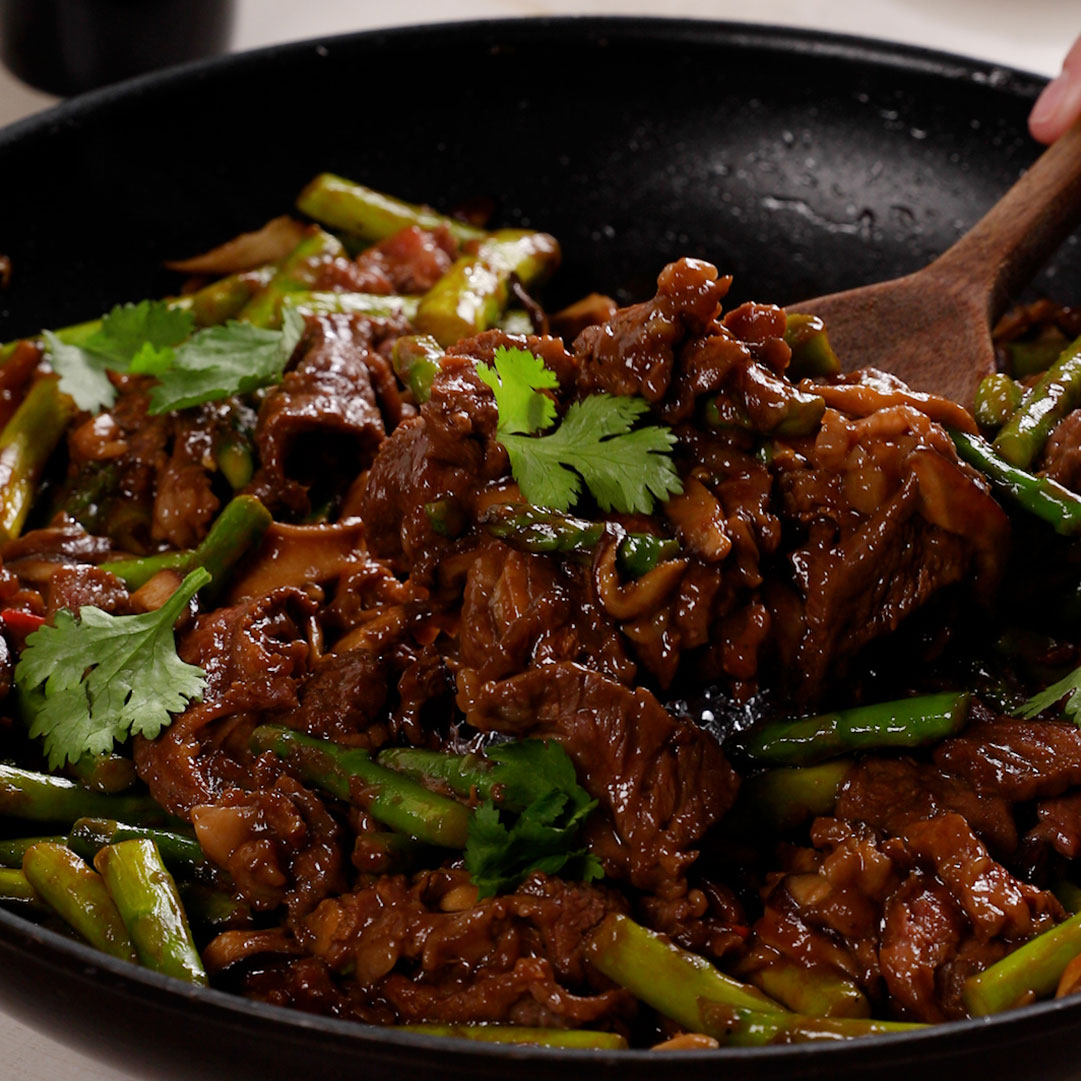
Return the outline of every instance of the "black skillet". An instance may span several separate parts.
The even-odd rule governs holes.
[[[664,262],[685,253],[705,257],[737,276],[734,295],[784,302],[898,275],[923,265],[977,219],[1035,155],[1024,121],[1041,79],[954,57],[842,37],[689,21],[557,19],[424,27],[326,39],[207,62],[100,91],[0,132],[0,250],[14,261],[11,287],[0,295],[0,339],[89,318],[119,301],[168,292],[176,283],[158,269],[163,259],[188,255],[283,212],[306,180],[320,170],[333,170],[411,199],[450,207],[461,201],[492,197],[498,223],[542,226],[562,239],[566,263],[549,298],[558,304],[593,289],[641,299]],[[329,1081],[492,1078],[753,1079],[955,1078],[958,1073],[1048,1081],[1080,1075],[1081,998],[1041,1004],[996,1019],[939,1026],[919,1035],[822,1045],[691,1053],[661,1059],[647,1051],[611,1054],[500,1048],[417,1037],[257,1005],[219,992],[192,989],[116,962],[0,911],[0,1002],[16,1016],[140,1076],[263,1081],[315,1077]],[[1081,299],[1081,254],[1069,243],[1036,286],[1062,300]]]

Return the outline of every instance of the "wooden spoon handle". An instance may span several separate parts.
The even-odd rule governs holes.
[[[1050,146],[978,223],[928,268],[936,277],[974,290],[987,298],[989,319],[994,322],[1081,220],[1081,120]]]

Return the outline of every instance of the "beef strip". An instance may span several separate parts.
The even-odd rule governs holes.
[[[963,778],[981,795],[998,795],[1012,803],[1062,795],[1067,789],[1081,785],[1081,732],[1074,724],[1039,719],[1027,720],[990,716],[971,725],[959,735],[942,742],[934,751],[934,762],[941,768]]]
[[[606,619],[593,598],[588,577],[576,565],[548,557],[518,552],[499,542],[489,541],[480,548],[468,572],[461,613],[460,659],[468,681],[483,683],[517,673],[532,665],[566,660],[582,662],[621,682],[631,683],[636,670],[615,627]]]
[[[906,826],[952,810],[962,815],[975,832],[993,849],[1004,857],[1011,855],[1017,847],[1017,831],[1009,804],[999,796],[977,793],[962,779],[948,774],[928,763],[920,763],[910,758],[882,758],[869,757],[861,760],[846,776],[838,796],[835,813],[838,818],[863,822],[890,835],[903,836]]]
[[[363,648],[327,655],[315,665],[311,675],[301,690],[298,708],[287,715],[285,721],[288,725],[314,736],[345,745],[376,749],[387,741],[389,733],[383,714],[388,694],[389,667],[383,658]]]
[[[716,268],[699,260],[682,259],[665,268],[658,280],[658,292],[651,301],[618,310],[608,322],[585,328],[574,342],[574,350],[579,362],[578,389],[584,393],[606,392],[617,395],[638,394],[655,403],[665,396],[671,383],[677,346],[689,334],[701,334],[719,314],[721,300],[731,284],[731,278],[718,276]]]
[[[946,431],[912,406],[902,403],[853,421],[828,408],[818,433],[798,457],[781,458],[778,479],[782,500],[782,519],[803,525],[803,539],[789,554],[794,583],[802,599],[801,629],[778,639],[784,671],[796,674],[798,694],[807,700],[814,697],[829,672],[836,674],[870,640],[897,629],[910,614],[951,584],[971,583],[981,596],[990,596],[1002,571],[1009,534],[1008,520],[979,475],[959,461]],[[794,613],[776,603],[775,617],[791,620]]]
[[[261,713],[296,708],[300,683],[308,671],[309,649],[303,630],[316,605],[299,589],[282,588],[265,596],[203,615],[181,639],[177,650],[182,659],[204,669],[208,681],[202,701],[189,705],[155,741],[136,736],[134,747],[136,768],[156,800],[171,813],[187,818],[194,806],[212,803],[229,788],[253,788],[248,738]]]
[[[1075,491],[1081,490],[1081,410],[1074,410],[1066,415],[1054,428],[1044,448],[1041,463],[1041,469],[1047,476],[1068,488]]]
[[[270,507],[300,516],[311,510],[309,491],[314,484],[322,491],[333,476],[346,482],[368,466],[384,438],[385,426],[375,385],[394,385],[385,360],[376,350],[380,342],[404,331],[406,325],[400,320],[336,314],[311,319],[298,364],[266,398],[260,408],[255,435],[261,466],[250,488]]]
[[[613,990],[590,970],[583,953],[585,937],[609,912],[623,907],[619,896],[595,887],[565,883],[536,873],[513,893],[480,901],[463,871],[432,871],[419,874],[411,885],[403,876],[384,876],[368,887],[325,901],[294,927],[302,946],[345,977],[349,995],[368,1009],[382,1003],[399,1022],[501,1022],[568,1027],[628,1016],[634,1001],[622,990]]]
[[[195,806],[190,813],[197,839],[208,858],[230,874],[238,894],[258,911],[270,911],[285,903],[293,921],[309,914],[326,896],[343,892],[347,886],[344,875],[343,832],[316,795],[285,774],[271,788],[250,792],[232,788],[213,803]]]
[[[86,564],[75,564],[58,567],[48,580],[45,597],[46,601],[46,615],[51,619],[60,608],[75,613],[84,605],[97,607],[113,615],[122,615],[131,613],[130,596],[123,583],[105,568]]]

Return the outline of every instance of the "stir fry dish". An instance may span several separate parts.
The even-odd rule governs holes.
[[[1013,311],[996,330],[1002,370],[982,384],[974,410],[908,388],[865,357],[845,375],[821,321],[766,303],[724,304],[732,280],[694,257],[659,268],[655,296],[625,308],[598,294],[551,313],[537,299],[561,258],[552,236],[434,212],[326,173],[301,192],[295,213],[178,264],[174,297],[121,304],[97,320],[4,345],[0,370],[0,732],[0,893],[8,907],[132,964],[269,1003],[371,1024],[484,1040],[595,1048],[703,1048],[867,1036],[999,1012],[1081,988],[1081,697],[1081,311],[1042,301]]]

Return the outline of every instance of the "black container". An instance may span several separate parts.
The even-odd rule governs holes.
[[[41,90],[60,95],[80,93],[159,68],[226,51],[233,27],[234,0],[0,0],[0,58],[19,79]]]
[[[566,261],[545,297],[555,305],[595,288],[627,300],[647,297],[664,262],[684,254],[708,258],[737,279],[729,298],[792,301],[915,270],[949,245],[1012,184],[1040,150],[1026,135],[1025,118],[1045,80],[955,56],[829,35],[690,21],[555,19],[421,27],[305,42],[209,61],[99,91],[0,131],[0,251],[13,259],[12,286],[0,294],[0,340],[95,317],[113,304],[176,289],[161,260],[189,255],[288,210],[304,182],[326,169],[443,210],[480,196],[494,199],[496,224],[547,228],[561,240]],[[107,957],[0,911],[0,1008],[141,1078],[354,1081],[659,1081],[956,1081],[960,1078],[1060,1081],[1081,1077],[1081,995],[905,1035],[830,1044],[675,1053],[566,1051],[470,1045],[289,1011],[182,984]],[[1064,301],[1081,299],[1081,247],[1066,243],[1037,286]]]

